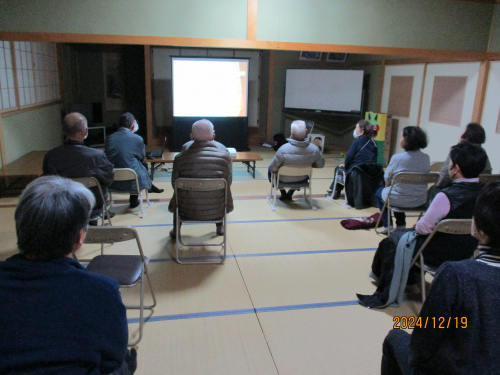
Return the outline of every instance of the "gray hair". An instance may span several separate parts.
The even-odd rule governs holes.
[[[207,141],[211,140],[214,133],[214,127],[212,122],[206,119],[202,119],[195,122],[192,126],[192,132],[194,140],[201,141]]]
[[[304,140],[306,136],[307,132],[305,121],[301,120],[296,120],[291,123],[291,130],[294,134],[294,138],[297,140]]]
[[[87,127],[87,119],[81,114],[76,112],[72,112],[65,116],[63,123],[63,133],[67,136],[71,136],[75,134],[81,133],[85,131]]]
[[[16,229],[18,240],[18,247],[21,253],[32,259],[45,260],[62,257],[71,253],[81,230],[87,229],[90,212],[95,203],[95,198],[92,192],[80,183],[58,176],[43,176],[30,183],[22,194],[15,212]]]

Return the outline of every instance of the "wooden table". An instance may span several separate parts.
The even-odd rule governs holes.
[[[237,152],[236,157],[232,157],[233,162],[241,162],[247,166],[247,171],[253,174],[253,178],[255,178],[255,165],[256,161],[262,161],[263,159],[257,153],[253,152]],[[151,173],[151,181],[154,177],[154,173],[162,167],[166,163],[173,163],[176,155],[179,154],[176,152],[163,152],[162,158],[148,159],[144,160],[152,165],[150,169]]]

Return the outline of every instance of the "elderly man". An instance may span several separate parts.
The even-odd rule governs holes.
[[[139,125],[135,118],[132,114],[127,112],[121,115],[119,119],[119,129],[107,139],[105,147],[105,152],[108,158],[115,168],[129,168],[135,171],[137,175],[140,190],[148,189],[150,193],[162,193],[165,189],[160,189],[153,185],[149,176],[146,163],[144,162],[145,154],[145,145],[141,136],[133,133],[138,131]],[[135,181],[116,181],[111,186],[113,189],[127,192],[136,190],[136,185]],[[139,205],[138,194],[131,194],[129,200],[130,208],[134,208]]]
[[[136,350],[127,351],[128,331],[125,307],[122,302],[118,283],[113,279],[89,272],[73,258],[73,254],[82,246],[86,235],[88,218],[95,201],[93,194],[81,184],[58,176],[44,176],[30,183],[21,196],[15,214],[19,253],[0,263],[0,300],[2,304],[0,311],[0,329],[2,336],[0,343],[0,373],[33,375],[38,374],[132,374],[136,367]]]
[[[107,188],[113,181],[114,175],[113,166],[108,160],[103,151],[85,146],[83,142],[88,133],[87,122],[86,118],[79,113],[74,112],[66,115],[63,121],[63,133],[66,138],[63,145],[52,150],[47,153],[44,159],[43,166],[43,175],[57,175],[69,178],[94,177],[99,181],[105,200],[107,197]],[[96,200],[96,204],[92,211],[91,217],[95,217],[102,213],[103,202],[100,195],[97,186],[91,189],[95,196]],[[97,220],[92,220],[90,224],[97,225]],[[115,213],[109,212],[111,218]]]
[[[194,140],[193,133],[190,134],[191,140],[187,142],[182,146],[181,151],[182,152],[186,151],[194,142]],[[211,141],[217,148],[224,151],[228,151],[226,147],[222,144],[219,142],[215,141],[215,130],[214,133],[214,140]]]
[[[227,213],[231,212],[234,208],[231,193],[229,188],[232,182],[232,160],[228,152],[218,149],[213,142],[215,136],[213,124],[208,120],[203,119],[193,123],[191,135],[194,141],[192,145],[185,151],[177,155],[174,160],[172,175],[172,185],[175,189],[175,183],[178,178],[222,178],[226,180],[228,185],[227,198]],[[181,211],[180,215],[188,218],[192,220],[215,220],[223,217],[224,194],[219,191],[211,192],[200,192],[182,191],[182,196],[178,197],[184,201],[188,201],[190,206],[197,206],[197,211],[193,212],[186,210]],[[175,211],[176,213],[176,198],[174,193],[169,205],[169,211],[174,213],[174,227],[170,232],[170,237],[175,238],[176,232]],[[222,223],[218,223],[216,229],[217,235],[223,235],[224,231]]]
[[[279,168],[283,166],[288,166],[322,168],[324,167],[325,161],[319,149],[316,145],[310,143],[306,138],[307,131],[305,122],[301,120],[292,121],[291,128],[291,137],[288,142],[279,148],[269,167],[269,179],[271,183],[271,172],[278,172]],[[295,183],[298,185],[308,182],[308,176],[280,176],[280,182]],[[288,200],[291,201],[293,194],[296,189],[291,189],[287,192],[282,188],[280,200],[284,201]]]

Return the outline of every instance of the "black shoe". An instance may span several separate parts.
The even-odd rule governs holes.
[[[289,201],[290,201],[294,200],[292,198],[295,191],[295,190],[290,189],[287,193],[286,196]]]
[[[139,206],[140,204],[140,202],[138,201],[134,203],[130,203],[129,208],[135,208]]]
[[[110,211],[108,211],[109,217],[109,218],[113,218],[116,214],[114,212]],[[107,216],[105,212],[105,216],[107,219]]]
[[[97,226],[98,224],[98,220],[90,220],[88,223],[89,226]]]
[[[160,193],[164,192],[164,189],[160,189],[154,185],[152,185],[151,189],[148,190],[149,193]]]
[[[220,236],[224,235],[224,226],[222,225],[217,225],[216,228],[216,232],[218,236]]]
[[[335,200],[340,198],[340,193],[337,189],[333,194],[332,199],[334,199]]]

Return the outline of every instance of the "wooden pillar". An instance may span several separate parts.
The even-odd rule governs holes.
[[[273,136],[272,138],[273,112],[274,81],[275,71],[275,51],[271,50],[270,52],[269,69],[268,95],[268,104],[267,119],[266,140],[272,144]]]
[[[7,165],[6,158],[5,148],[3,136],[3,131],[1,119],[1,115],[0,118],[0,149],[1,163],[1,167],[5,169],[6,163]]]
[[[153,122],[152,99],[152,86],[151,88],[152,80],[151,55],[151,50],[150,45],[144,45],[145,69],[145,80],[146,102],[146,115],[147,137],[147,144],[152,146],[153,142]]]
[[[421,91],[420,96],[418,114],[416,126],[419,127],[420,127],[421,118],[422,106],[423,99],[425,86],[426,77],[427,67],[428,64],[426,62],[424,65],[424,69],[422,83]]]
[[[376,111],[377,113],[381,113],[381,105],[382,101],[383,91],[385,76],[385,57],[383,57],[381,63],[381,71],[379,85],[377,106]],[[364,114],[362,114],[362,118],[364,118]]]
[[[480,123],[482,119],[482,115],[484,103],[488,81],[490,62],[488,61],[482,61],[480,66],[476,91],[473,109],[472,118],[472,122]]]
[[[257,18],[258,4],[258,0],[247,0],[247,40],[257,40]]]

